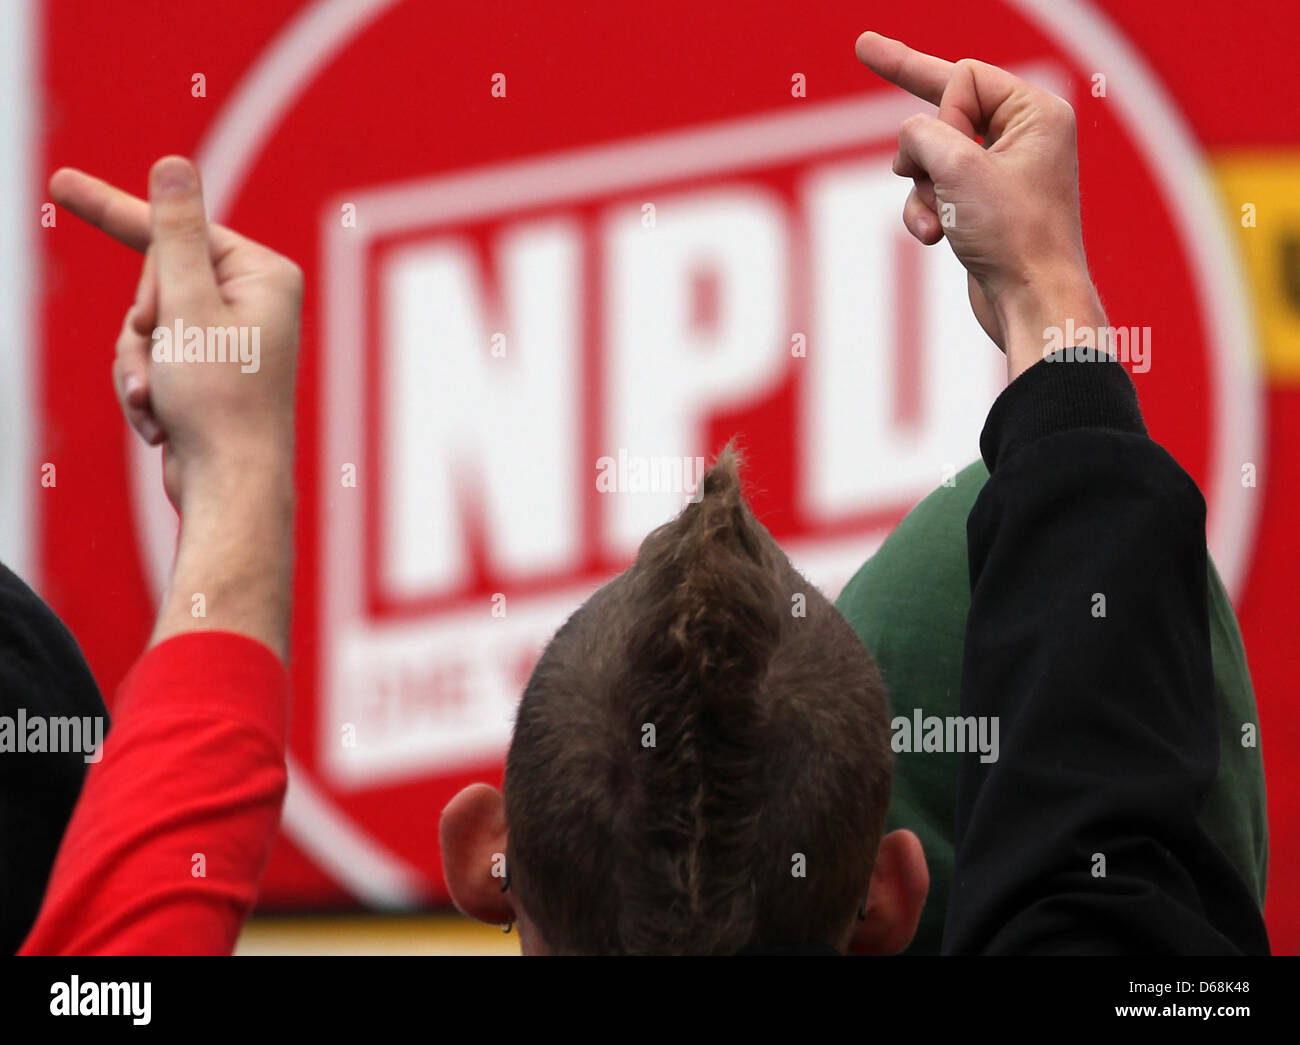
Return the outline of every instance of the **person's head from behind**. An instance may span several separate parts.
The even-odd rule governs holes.
[[[916,836],[901,830],[882,837],[893,766],[883,684],[865,647],[833,606],[797,572],[742,498],[735,457],[728,448],[705,476],[701,498],[645,540],[632,567],[597,591],[552,638],[532,674],[519,707],[502,793],[482,783],[463,790],[442,813],[441,840],[445,875],[453,900],[463,912],[488,922],[518,921],[524,953],[728,953],[814,941],[870,953],[896,953],[911,940],[929,883]],[[503,859],[509,871],[507,890],[499,877]]]

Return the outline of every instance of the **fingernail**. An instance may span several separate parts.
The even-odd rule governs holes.
[[[137,375],[128,375],[125,380],[125,397],[130,400],[143,390],[144,384],[143,380]]]
[[[195,172],[191,164],[179,157],[168,157],[158,162],[153,169],[152,185],[155,191],[168,194],[181,194],[191,192],[196,186]]]

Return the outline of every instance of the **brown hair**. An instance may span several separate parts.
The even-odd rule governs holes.
[[[865,894],[888,803],[892,763],[884,688],[870,655],[842,616],[791,564],[741,496],[737,457],[729,445],[704,478],[701,498],[646,538],[632,567],[596,592],[558,631],[540,658],[520,704],[504,778],[511,887],[550,948],[559,953],[724,954],[772,943],[837,942]]]

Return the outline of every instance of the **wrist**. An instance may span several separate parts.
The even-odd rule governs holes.
[[[1104,308],[1084,264],[1078,263],[1040,266],[1029,279],[999,296],[995,305],[1004,333],[1009,382],[1059,347],[1080,342],[1089,330],[1095,340],[1107,324]]]
[[[221,456],[188,462],[179,485],[180,534],[172,579],[162,605],[153,638],[154,644],[187,631],[218,630],[237,632],[262,642],[287,662],[289,610],[291,592],[294,503],[291,455],[284,450],[284,442],[260,445],[250,442],[228,446]]]
[[[280,438],[252,438],[228,441],[215,451],[191,456],[173,455],[164,465],[175,476],[168,476],[168,485],[176,491],[174,502],[184,522],[210,513],[227,514],[240,505],[248,504],[250,510],[270,509],[283,501],[292,509],[293,471],[292,434]]]

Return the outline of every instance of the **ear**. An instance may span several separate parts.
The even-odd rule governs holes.
[[[896,830],[882,838],[873,868],[868,893],[865,919],[857,925],[850,943],[852,953],[875,955],[894,955],[904,949],[914,936],[929,888],[929,873],[920,841],[915,834],[907,830]]]
[[[463,914],[485,922],[505,924],[516,919],[510,891],[502,892],[507,836],[503,794],[487,784],[477,783],[464,788],[444,807],[439,824],[440,846],[445,880],[453,903]]]

